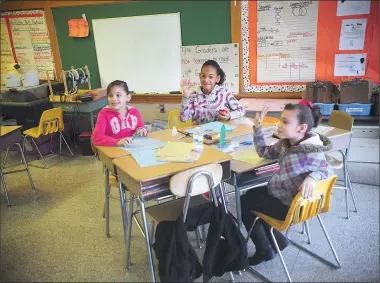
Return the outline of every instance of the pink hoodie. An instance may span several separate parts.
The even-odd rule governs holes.
[[[135,108],[129,106],[128,111],[125,117],[121,117],[118,111],[115,110],[106,106],[99,112],[96,125],[94,131],[92,135],[92,144],[99,146],[116,146],[119,139],[133,136],[137,129],[144,128],[144,123],[141,117],[140,112]]]

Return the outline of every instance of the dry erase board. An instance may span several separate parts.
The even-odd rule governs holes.
[[[1,59],[1,72],[4,73],[6,68],[11,64],[18,63],[26,69],[38,70],[39,79],[47,79],[46,74],[47,70],[51,79],[54,79],[54,62],[51,47],[49,35],[43,10],[30,10],[26,11],[4,12],[0,13],[1,47],[0,55]]]
[[[215,60],[220,66],[226,74],[226,79],[224,86],[231,90],[234,94],[239,92],[239,45],[235,43],[231,43],[227,44],[200,45],[190,46],[181,46],[181,76],[182,80],[186,79],[190,81],[190,86],[196,86],[200,85],[199,75],[203,63],[208,60]]]

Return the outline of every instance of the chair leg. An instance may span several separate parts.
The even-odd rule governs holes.
[[[354,206],[354,210],[355,208],[354,212],[356,213],[358,212],[355,199],[354,195],[351,181],[349,173],[348,174],[348,186],[351,196]]]
[[[19,143],[15,143],[15,144],[18,148],[20,152],[21,157],[23,162],[28,175],[29,180],[32,187],[32,189],[36,189],[35,188],[30,171],[29,167],[25,158],[25,156],[22,149],[21,145]]]
[[[36,150],[37,150],[37,152],[43,161],[44,165],[45,170],[47,167],[48,167],[46,161],[43,157],[40,151],[33,138],[31,138]]]
[[[309,229],[309,223],[308,221],[304,221],[304,224],[306,232],[308,238],[308,242],[306,243],[311,244],[311,237]]]
[[[348,175],[347,166],[346,153],[345,155],[342,151],[343,164],[343,168],[344,182],[345,195],[346,207],[346,219],[349,219],[349,215],[348,192]]]
[[[1,169],[5,169],[5,166],[9,152],[10,146],[8,146],[7,149],[4,159],[3,163],[1,167],[3,168]]]
[[[9,198],[7,190],[5,181],[3,173],[1,167],[0,170],[0,175],[1,181],[5,194],[7,201],[8,207],[10,207],[12,205]]]
[[[231,282],[235,282],[235,279],[232,272],[227,273],[229,274],[229,277]]]
[[[221,181],[220,186],[223,191],[225,197],[226,205],[230,204],[229,203],[229,199],[228,198],[226,189],[225,184],[226,183],[222,182]]]
[[[285,263],[281,252],[279,248],[275,237],[273,233],[273,227],[270,228],[270,233],[272,238],[275,245],[276,250],[279,255],[283,266],[286,273],[287,277],[290,283],[291,282],[292,282],[291,278]]]
[[[318,214],[317,216],[320,224],[325,235],[332,251],[334,255],[335,259],[338,264],[337,265],[329,261],[315,253],[305,248],[304,246],[297,243],[289,239],[290,243],[296,247],[300,249],[319,260],[324,263],[334,268],[339,268],[341,265],[339,261],[338,257],[332,244],[330,239],[324,226],[320,215]]]
[[[150,268],[152,278],[152,282],[156,282],[155,274],[155,270],[153,260],[151,243],[150,242],[149,231],[148,227],[147,222],[145,207],[145,202],[140,199],[139,204],[140,202],[140,211],[143,222],[143,226],[145,234],[146,248],[147,248],[148,256],[148,260]]]
[[[201,239],[201,233],[199,225],[195,230],[195,234],[198,247],[200,249],[202,248]]]
[[[74,156],[73,151],[72,153],[71,149],[68,144],[61,131],[60,133],[59,131],[60,135],[65,143],[70,152],[72,156]]]

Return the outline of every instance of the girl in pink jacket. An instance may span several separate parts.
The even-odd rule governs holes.
[[[127,83],[119,80],[115,80],[109,84],[107,88],[108,106],[105,107],[99,112],[96,125],[92,137],[92,143],[97,146],[124,146],[132,142],[132,135],[147,136],[147,130],[144,125],[140,112],[137,109],[127,105],[131,98]]]

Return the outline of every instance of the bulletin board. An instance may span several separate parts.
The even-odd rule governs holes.
[[[310,56],[304,60],[307,63],[300,62],[295,64],[295,69],[304,67],[307,71],[307,64],[314,68],[314,79],[310,80],[310,75],[303,81],[300,79],[264,82],[262,78],[258,77],[258,64],[263,64],[258,57],[258,45],[267,44],[280,44],[269,40],[265,42],[266,38],[271,38],[270,34],[278,32],[273,24],[270,31],[262,34],[270,35],[263,39],[258,28],[258,1],[241,1],[241,18],[243,61],[243,80],[244,92],[263,92],[282,91],[299,92],[305,89],[306,82],[317,80],[329,80],[336,84],[338,84],[344,80],[350,80],[355,77],[359,77],[363,79],[372,79],[375,84],[379,84],[379,28],[378,24],[379,12],[379,1],[373,0],[370,3],[370,13],[366,14],[343,16],[337,16],[338,1],[266,1],[259,9],[263,10],[271,8],[265,6],[272,3],[293,8],[292,10],[294,18],[301,18],[306,13],[311,23],[315,19],[316,27],[314,58]],[[363,19],[367,19],[365,32],[364,47],[362,50],[339,50],[340,39],[342,20],[351,19]],[[345,76],[334,76],[335,54],[366,54],[365,75]],[[313,19],[311,3],[317,5],[317,18]],[[276,21],[276,15],[284,15],[282,10],[273,10],[275,13],[272,21]],[[308,38],[312,39],[313,25],[308,28],[311,31]],[[291,41],[293,37],[290,36],[286,41]],[[284,68],[288,67],[285,62],[282,67]],[[312,66],[312,59],[314,59],[315,66]],[[306,33],[301,33],[303,37]],[[309,51],[305,47],[305,52]]]
[[[18,63],[25,69],[37,70],[39,79],[47,79],[46,70],[49,74],[50,79],[54,79],[54,63],[50,40],[45,18],[44,10],[31,10],[25,11],[4,12],[0,13],[1,47],[0,53],[1,63],[1,73],[5,73],[7,66]]]

